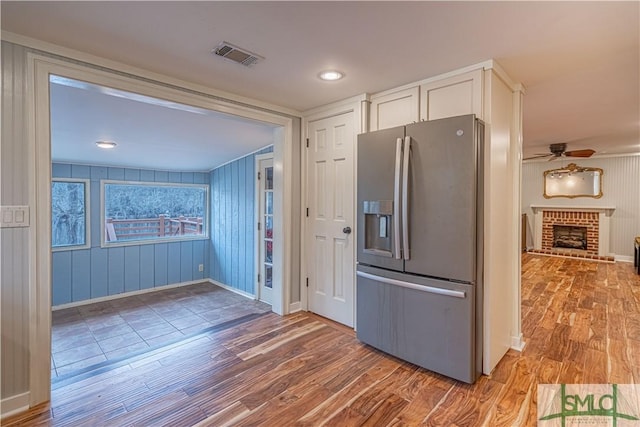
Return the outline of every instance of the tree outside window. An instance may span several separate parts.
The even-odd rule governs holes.
[[[84,248],[88,246],[88,218],[89,182],[86,180],[72,180],[54,179],[52,182],[51,206],[52,230],[52,248],[57,249]]]

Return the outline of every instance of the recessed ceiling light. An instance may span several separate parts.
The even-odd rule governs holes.
[[[105,149],[111,149],[115,148],[117,144],[115,142],[111,141],[97,141],[95,144],[99,147]]]
[[[340,79],[344,77],[343,73],[336,70],[328,70],[321,72],[318,76],[321,80],[328,81],[335,81]]]

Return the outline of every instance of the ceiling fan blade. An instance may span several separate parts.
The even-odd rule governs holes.
[[[547,153],[549,154],[537,154],[533,156],[525,158],[522,159],[524,160],[528,160],[540,158],[545,158],[553,155],[551,154]]]
[[[563,154],[568,157],[584,157],[582,158],[591,157],[595,152],[595,151],[591,149],[584,149],[582,150],[577,150],[567,151]]]

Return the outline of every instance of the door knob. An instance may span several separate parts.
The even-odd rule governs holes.
[[[351,228],[347,226],[348,227],[343,228],[343,233],[348,234],[350,234],[352,230],[351,229]]]

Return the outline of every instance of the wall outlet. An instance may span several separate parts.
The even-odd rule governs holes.
[[[204,268],[204,265],[203,264],[199,264],[198,269],[199,272],[203,272]]]

